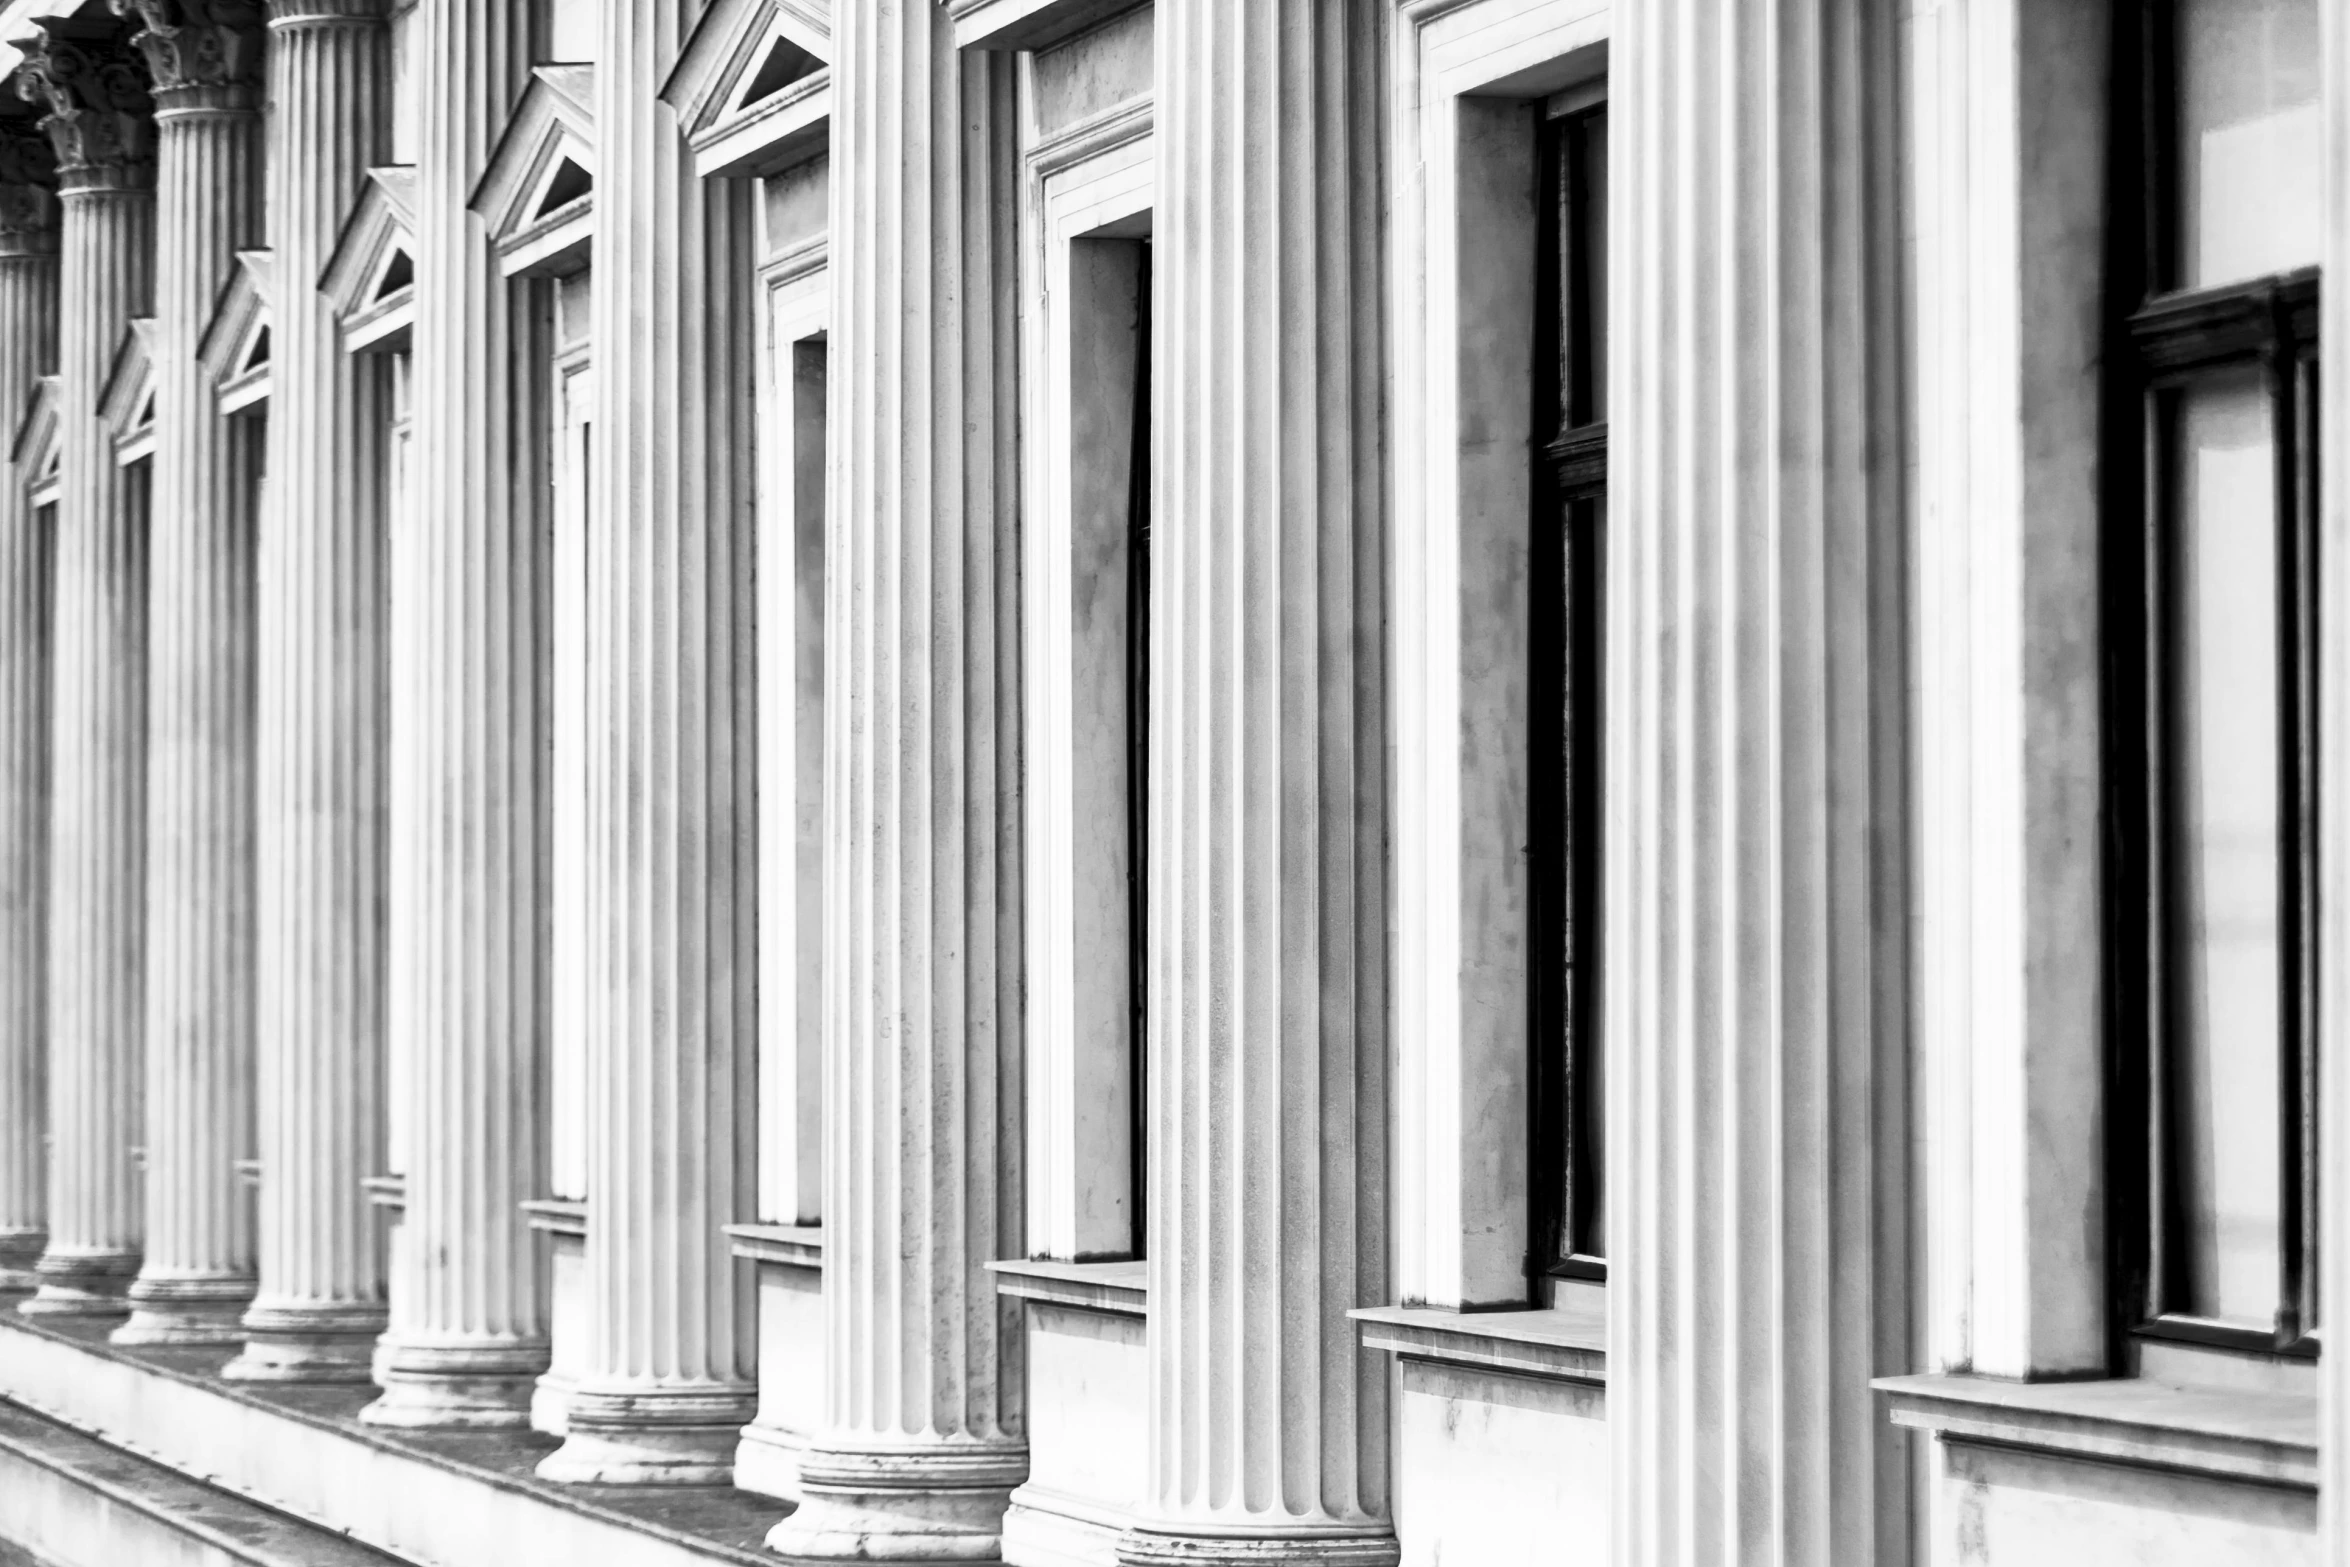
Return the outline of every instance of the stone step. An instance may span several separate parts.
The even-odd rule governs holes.
[[[343,1567],[421,1567],[200,1481],[7,1401],[0,1401],[0,1543],[0,1567]]]

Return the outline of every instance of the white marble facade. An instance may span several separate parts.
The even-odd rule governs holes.
[[[2216,237],[2186,274],[2350,277],[2350,13],[2330,0],[6,0],[0,18],[0,1561],[123,1562],[999,1560],[1023,1567],[1609,1561],[1623,1567],[2350,1561],[2350,1356],[2146,1336],[2116,1283],[2123,1203],[2107,873],[2117,64],[2142,30],[2222,40],[2227,96],[2183,66]],[[1602,108],[1601,972],[1588,1110],[1607,1257],[1537,1265],[1557,1173],[1540,1014],[1553,204],[1543,125]],[[2314,671],[2303,1301],[2350,1301],[2350,400],[2306,385],[2280,466],[2321,508],[2303,626]],[[2350,305],[2321,283],[2299,331],[2350,339]]]

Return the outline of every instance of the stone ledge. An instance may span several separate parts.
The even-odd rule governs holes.
[[[987,1268],[996,1275],[999,1295],[1116,1315],[1148,1317],[1147,1263],[1143,1261],[1069,1262],[1046,1260],[1014,1260],[988,1263]]]
[[[824,1256],[824,1231],[820,1225],[792,1226],[756,1224],[741,1224],[722,1227],[729,1238],[732,1255],[757,1262],[822,1269]]]
[[[1386,1307],[1356,1309],[1348,1315],[1359,1323],[1363,1348],[1392,1352],[1407,1360],[1506,1372],[1536,1378],[1604,1386],[1606,1379],[1606,1327],[1604,1306],[1579,1304],[1557,1308],[1483,1312],[1461,1312],[1430,1308]]]
[[[2028,1450],[2126,1465],[2314,1490],[2318,1481],[2317,1399],[2295,1394],[2182,1387],[2139,1379],[2025,1383],[1976,1376],[1926,1374],[1876,1380],[1896,1426],[1931,1432],[1945,1440]]]
[[[946,0],[955,40],[958,49],[1027,50],[1043,49],[1142,4],[1145,0]]]
[[[406,1567],[401,1559],[209,1486],[15,1405],[0,1403],[0,1551],[0,1563],[53,1562],[62,1567],[107,1567],[130,1559],[152,1567],[183,1561],[250,1567]]]
[[[16,1317],[0,1299],[0,1397],[192,1479],[386,1552],[447,1567],[506,1567],[593,1561],[600,1567],[706,1567],[712,1563],[779,1565],[761,1546],[765,1532],[786,1510],[772,1499],[726,1487],[564,1487],[536,1479],[534,1466],[558,1441],[535,1432],[406,1432],[361,1425],[355,1418],[376,1390],[225,1382],[218,1374],[235,1347],[130,1349],[105,1343],[106,1324],[39,1323]]]

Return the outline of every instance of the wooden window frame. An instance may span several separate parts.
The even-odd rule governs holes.
[[[1538,1291],[1544,1279],[1605,1280],[1606,1258],[1593,1244],[1604,1202],[1603,1107],[1599,1102],[1600,932],[1604,869],[1601,782],[1603,762],[1607,455],[1605,276],[1606,248],[1606,98],[1603,91],[1573,95],[1567,107],[1554,102],[1539,120],[1535,387],[1530,569],[1533,604],[1530,667],[1532,957],[1529,970],[1533,1144],[1529,1273]]]
[[[2116,6],[2106,452],[2108,942],[2115,1316],[2119,1338],[2165,1340],[2303,1359],[2317,1355],[2316,1105],[2318,741],[2316,700],[2318,273],[2315,267],[2192,291],[2181,289],[2176,0],[2124,0]],[[2167,928],[2169,800],[2179,758],[2172,745],[2177,689],[2179,503],[2171,479],[2177,407],[2188,388],[2252,367],[2265,374],[2275,446],[2279,736],[2279,1105],[2280,1274],[2273,1332],[2179,1312],[2185,1212],[2173,1177],[2179,1128],[2171,1113],[2170,1002],[2177,940]]]

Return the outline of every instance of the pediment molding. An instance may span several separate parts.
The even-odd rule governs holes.
[[[52,373],[37,378],[11,445],[11,462],[28,493],[28,498],[34,507],[55,502],[60,481],[61,443],[60,437],[61,377]]]
[[[238,266],[225,287],[198,345],[199,363],[218,393],[222,413],[237,413],[260,403],[269,396],[271,299],[274,280],[270,251],[239,251]]]
[[[110,433],[117,463],[126,465],[152,455],[155,430],[154,318],[132,318],[126,326],[98,398],[98,414]]]
[[[413,258],[415,169],[407,164],[373,168],[345,221],[321,277],[320,287],[336,316],[346,353],[390,351],[407,344],[413,328],[415,300]]]
[[[699,176],[718,177],[770,174],[824,154],[828,150],[831,105],[829,16],[827,8],[802,0],[720,0],[705,13],[660,95],[676,110]]]
[[[593,228],[596,162],[592,94],[595,67],[577,64],[537,66],[468,203],[483,218],[503,276],[573,271],[586,264]]]

